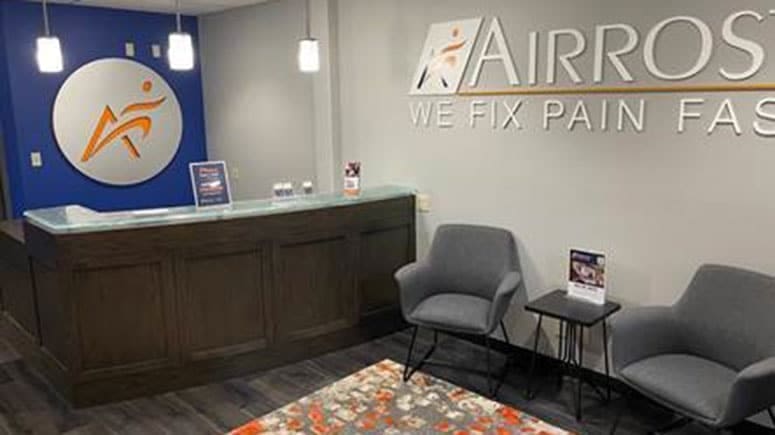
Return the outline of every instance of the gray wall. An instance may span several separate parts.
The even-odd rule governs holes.
[[[200,32],[207,140],[210,159],[227,160],[236,199],[252,199],[270,196],[272,183],[284,180],[298,182],[316,179],[315,154],[313,143],[313,77],[299,72],[296,61],[298,41],[304,34],[304,0],[282,0],[205,16],[200,19]]]
[[[723,1],[563,0],[489,0],[485,1],[455,0],[338,0],[341,101],[342,158],[362,161],[366,184],[400,183],[414,186],[432,196],[433,212],[420,216],[421,252],[434,229],[443,222],[477,223],[507,227],[518,237],[530,298],[565,284],[568,247],[602,250],[608,254],[610,297],[630,305],[671,304],[681,293],[699,264],[709,262],[733,264],[775,274],[775,234],[770,229],[775,218],[775,140],[760,138],[751,132],[755,104],[765,94],[706,95],[705,118],[683,134],[676,133],[678,99],[697,95],[646,95],[648,111],[646,131],[570,132],[560,125],[548,132],[541,128],[540,107],[550,97],[526,97],[521,114],[524,129],[494,130],[485,125],[472,130],[463,118],[451,129],[414,127],[410,121],[409,103],[441,100],[406,96],[430,23],[484,16],[483,33],[494,15],[500,17],[515,56],[524,59],[528,32],[573,27],[592,37],[595,24],[630,23],[645,32],[662,19],[675,15],[697,15],[709,23],[719,39],[722,18],[734,11],[750,8],[762,12],[772,8],[768,0]],[[745,133],[739,137],[723,127],[710,137],[703,128],[726,96],[733,99]],[[756,81],[772,81],[775,76],[775,18],[768,18],[758,27],[749,25],[743,33],[765,43],[769,60]],[[745,56],[720,45],[711,64],[694,82],[719,82],[718,65],[746,64]],[[696,45],[678,32],[661,42],[665,63],[683,61]],[[508,314],[508,325],[520,343],[527,343],[535,321],[521,309],[522,298]],[[487,66],[482,84],[503,82],[502,69]],[[599,363],[600,344],[595,335],[587,361]],[[456,109],[463,110],[472,99],[452,98]],[[605,97],[581,97],[594,107]],[[554,338],[556,326],[549,324],[545,332]],[[580,62],[582,72],[591,71],[588,62]],[[559,97],[562,101],[575,102],[579,97]],[[634,68],[634,75],[644,77],[643,69]],[[642,98],[636,95],[623,97],[631,102]]]

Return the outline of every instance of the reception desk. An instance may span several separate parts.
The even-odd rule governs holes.
[[[8,295],[24,301],[25,315],[7,311],[3,330],[64,396],[78,407],[177,389],[253,372],[349,346],[402,328],[394,270],[415,259],[415,212],[413,191],[395,186],[365,190],[357,199],[336,194],[316,195],[278,202],[267,200],[235,203],[230,209],[200,210],[190,207],[135,212],[99,213],[77,206],[26,212],[23,232],[13,245],[7,230],[3,233],[8,243],[0,243],[0,258],[5,268],[15,267],[15,283],[0,275],[5,307],[9,305]]]

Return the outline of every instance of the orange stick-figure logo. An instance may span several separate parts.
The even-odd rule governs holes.
[[[125,119],[128,115],[140,112],[148,113],[158,108],[166,101],[166,96],[155,100],[130,104],[123,108],[118,118],[110,106],[106,106],[88,143],[81,157],[81,162],[87,162],[105,147],[120,139],[132,158],[136,159],[141,157],[140,152],[128,134],[131,131],[136,129],[142,132],[142,139],[146,138],[153,128],[153,121],[147,114],[133,117],[125,120],[119,124],[119,118]],[[149,79],[142,83],[142,91],[147,94],[153,90],[153,84]],[[105,131],[107,127],[116,125],[120,124],[108,132]]]
[[[454,68],[459,62],[458,53],[466,44],[468,40],[461,38],[461,33],[459,28],[452,29],[452,39],[450,43],[441,49],[439,53],[435,55],[435,50],[431,51],[431,58],[425,67],[415,88],[420,89],[434,76],[437,76],[444,88],[449,88],[449,83],[443,72],[444,68]]]

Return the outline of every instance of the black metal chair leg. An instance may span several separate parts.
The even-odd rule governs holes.
[[[628,389],[622,394],[623,403],[618,410],[613,424],[609,432],[609,435],[615,435],[625,410],[630,408],[630,403],[633,394],[632,390]],[[648,435],[652,435],[665,434],[693,423],[691,419],[685,417],[681,417],[658,430],[647,432]]]
[[[494,397],[495,391],[492,385],[491,367],[490,344],[490,340],[489,336],[485,336],[484,340],[486,348],[486,353],[487,387],[488,394]]]
[[[412,367],[411,360],[419,327],[415,326],[413,331],[412,338],[408,351],[406,363],[404,369],[403,379],[405,383],[410,379],[416,371],[418,371],[434,352],[436,348],[438,340],[438,331],[434,330],[434,335],[433,344],[416,366]]]
[[[614,422],[609,432],[609,435],[615,435],[619,425],[622,417],[624,413],[630,406],[631,392],[628,388],[622,395],[622,404],[618,407]]]
[[[511,344],[511,342],[503,321],[501,321],[500,324],[501,329],[506,343],[509,344]]]
[[[410,377],[409,373],[411,365],[411,358],[416,340],[417,335],[419,327],[414,326],[412,336],[408,350],[406,360],[404,367],[403,379],[405,383]]]
[[[649,433],[657,435],[662,434],[666,434],[670,432],[688,425],[692,423],[691,419],[685,417],[681,417],[667,425],[652,432]]]
[[[509,372],[509,371],[514,364],[516,359],[514,353],[510,351],[506,355],[506,361],[502,370],[498,378],[492,393],[492,397],[496,397]],[[504,324],[501,320],[500,325],[505,341],[507,345],[511,346],[511,341]]]
[[[515,360],[513,352],[508,352],[506,355],[507,358],[505,367],[504,368],[504,373],[502,377],[504,379],[506,374],[505,372],[509,370],[514,363]],[[503,321],[501,320],[500,325],[503,336],[506,343],[510,349],[511,341],[506,329]]]

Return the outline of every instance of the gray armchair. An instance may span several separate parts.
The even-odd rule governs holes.
[[[499,385],[493,388],[491,381],[489,336],[500,326],[507,343],[509,339],[502,321],[513,296],[522,283],[516,246],[512,234],[505,230],[488,227],[464,225],[444,225],[437,229],[428,257],[421,261],[406,266],[396,272],[395,277],[399,286],[403,316],[414,328],[405,367],[404,380],[411,378],[412,374],[424,364],[432,364],[428,360],[435,349],[439,331],[483,336],[487,349],[487,379],[489,392],[494,395]],[[411,360],[419,327],[434,330],[434,344],[416,366],[412,367]]]
[[[716,429],[727,428],[767,409],[775,425],[775,417],[771,409],[775,402],[775,278],[758,273],[725,266],[707,265],[699,269],[682,298],[672,307],[639,308],[623,312],[614,318],[612,344],[614,370],[624,382],[642,394],[682,415],[680,424],[696,421]]]

